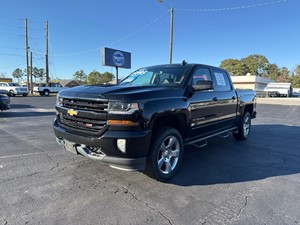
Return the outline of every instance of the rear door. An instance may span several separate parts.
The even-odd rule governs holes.
[[[237,110],[237,98],[236,93],[232,85],[232,83],[228,74],[223,70],[215,68],[213,68],[212,71],[212,78],[214,81],[214,90],[216,93],[218,105],[219,105],[218,112],[219,125],[221,129],[229,128],[233,126],[235,123],[236,116]]]

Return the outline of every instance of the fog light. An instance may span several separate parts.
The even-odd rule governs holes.
[[[126,153],[126,139],[117,139],[117,146],[119,150],[123,153]]]

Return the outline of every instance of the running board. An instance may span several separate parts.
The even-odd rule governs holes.
[[[205,139],[206,140],[202,140],[198,142],[193,143],[192,146],[193,146],[197,148],[201,148],[207,146],[207,140]],[[197,144],[198,143],[200,144]]]
[[[227,138],[229,136],[228,132],[225,132],[220,134],[217,136],[223,139]]]
[[[235,127],[233,128],[231,128],[227,130],[219,132],[216,133],[203,138],[200,138],[196,140],[186,143],[185,145],[192,145],[199,148],[203,147],[207,145],[207,139],[217,136],[224,138],[228,137],[229,136],[228,132],[233,132],[237,130],[237,128]],[[199,143],[201,144],[196,144]]]

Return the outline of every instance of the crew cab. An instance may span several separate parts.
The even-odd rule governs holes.
[[[33,89],[34,92],[38,92],[41,96],[49,96],[51,92],[52,93],[57,93],[62,90],[66,88],[64,87],[59,83],[43,83],[45,84],[41,84]]]
[[[227,134],[232,132],[234,137],[239,140],[247,140],[251,127],[251,119],[256,117],[256,93],[252,91],[236,91],[233,86],[230,77],[226,71],[220,68],[199,64],[188,64],[184,62],[180,64],[173,64],[153,66],[142,68],[132,73],[117,85],[104,85],[80,86],[64,90],[57,95],[56,116],[54,123],[54,130],[57,142],[67,150],[76,154],[107,163],[114,168],[130,171],[139,170],[160,181],[165,181],[171,178],[177,171],[182,161],[185,146],[192,145],[200,147],[206,144],[206,139],[214,136]]]
[[[19,95],[26,96],[29,94],[27,87],[22,87],[20,84],[11,82],[0,82],[0,90],[2,90],[7,91],[9,96],[14,97],[15,95]]]

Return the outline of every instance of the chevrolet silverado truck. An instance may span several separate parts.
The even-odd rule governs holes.
[[[236,91],[227,72],[220,68],[198,64],[189,64],[184,62],[180,64],[161,65],[142,68],[130,74],[117,85],[106,85],[80,86],[64,90],[57,95],[56,116],[54,123],[54,130],[57,142],[67,150],[76,154],[104,162],[115,168],[128,171],[137,170],[143,171],[148,175],[160,181],[165,181],[171,178],[177,171],[182,161],[185,146],[192,145],[200,147],[205,145],[207,139],[218,135],[223,136],[230,133],[238,140],[247,140],[251,127],[251,119],[256,117],[256,93],[252,91]]]

